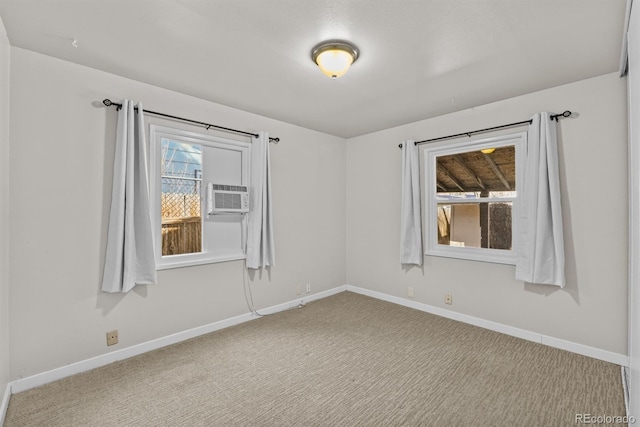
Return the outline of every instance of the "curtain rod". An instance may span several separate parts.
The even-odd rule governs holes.
[[[497,126],[451,135],[435,138],[420,141],[416,141],[415,145],[432,142],[464,136],[470,137],[475,134],[480,133],[506,128],[524,125],[525,124],[532,124],[532,119],[528,120]],[[563,113],[552,115],[550,115],[550,120],[554,120],[558,121],[560,117],[568,117],[573,113],[566,109]],[[402,144],[399,144],[399,147],[402,148]]]
[[[253,133],[235,129],[229,128],[207,123],[184,118],[180,117],[157,112],[145,109],[143,109],[143,112],[149,114],[169,118],[203,126],[207,129],[213,128],[224,131],[229,132],[240,134],[248,136],[252,136],[257,138],[259,135]],[[122,104],[113,102],[109,99],[105,99],[101,102],[107,107],[116,106],[118,111],[122,108]],[[269,137],[269,141],[277,144],[281,140],[276,137]],[[135,109],[137,110],[137,106]]]

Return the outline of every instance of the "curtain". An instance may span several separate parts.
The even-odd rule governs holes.
[[[565,265],[563,231],[558,162],[556,123],[549,118],[549,113],[543,112],[533,116],[527,135],[523,192],[520,207],[520,229],[522,230],[517,250],[516,269],[516,279],[531,283],[556,285],[564,288],[565,282],[564,269]]]
[[[632,17],[631,16],[632,6],[633,0],[627,0],[626,9],[626,15],[624,21],[624,26],[622,44],[619,72],[621,78],[627,75],[629,70],[629,51],[630,53],[629,44],[629,30],[631,22]]]
[[[150,212],[146,146],[142,105],[138,103],[136,113],[132,101],[124,99],[118,117],[114,165],[112,195],[107,242],[106,258],[102,286],[102,291],[113,293],[130,291],[135,285],[157,283]]]
[[[272,201],[269,144],[268,132],[260,132],[258,137],[252,138],[251,155],[250,209],[248,215],[248,226],[246,250],[246,263],[248,268],[257,269],[275,265],[275,250],[273,228]]]
[[[418,148],[412,140],[402,142],[402,164],[401,223],[400,246],[400,258],[401,264],[409,264],[422,265],[423,261],[421,217],[420,204],[419,166],[418,153]]]

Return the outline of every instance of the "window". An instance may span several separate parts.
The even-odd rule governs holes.
[[[518,190],[521,186],[521,177],[523,170],[523,152],[526,132],[472,141],[435,145],[425,148],[425,170],[426,254],[431,255],[510,264],[515,264],[514,250],[518,235]]]
[[[239,213],[209,214],[207,210],[207,198],[212,195],[206,190],[209,183],[211,188],[231,188],[248,187],[248,171],[250,143],[219,138],[192,132],[150,125],[150,154],[151,200],[156,253],[156,264],[158,269],[162,269],[240,259],[245,257],[243,241],[246,227],[243,215]]]

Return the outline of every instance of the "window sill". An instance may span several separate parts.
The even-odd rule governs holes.
[[[193,266],[218,263],[246,259],[246,255],[242,252],[234,254],[228,254],[223,256],[213,257],[209,256],[205,258],[194,259],[192,256],[188,255],[183,256],[179,255],[173,255],[181,259],[175,259],[167,260],[163,258],[162,262],[157,263],[156,268],[157,271],[173,269]]]
[[[500,264],[515,265],[516,263],[515,255],[512,251],[508,251],[492,249],[466,248],[444,246],[441,248],[435,248],[427,250],[425,254],[427,256],[434,256],[452,258],[474,261],[493,263]]]

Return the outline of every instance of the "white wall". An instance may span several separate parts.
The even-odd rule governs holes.
[[[4,26],[0,17],[0,403],[9,379],[9,282],[9,198],[9,80],[10,48]]]
[[[248,312],[243,293],[243,262],[228,262],[159,272],[158,286],[138,287],[126,296],[100,293],[110,195],[116,111],[98,105],[104,97],[117,101],[126,98],[142,101],[144,108],[249,131],[266,130],[282,140],[271,149],[277,265],[269,274],[256,275],[252,288],[258,309],[295,299],[296,285],[311,282],[313,293],[345,284],[345,140],[294,126],[17,48],[11,48],[11,229],[10,278],[12,285],[10,299],[11,380],[21,378],[94,356]],[[106,348],[105,332],[118,328],[120,344]],[[154,122],[193,130],[188,126],[153,118]],[[212,77],[211,84],[225,84]]]
[[[621,354],[627,354],[627,146],[626,103],[625,82],[614,73],[371,134],[349,139],[347,145],[347,283],[406,299],[408,287],[414,287],[416,301],[538,333]],[[401,159],[398,144],[405,139],[426,139],[523,120],[540,111],[562,112],[566,109],[574,111],[577,117],[561,120],[559,128],[560,171],[567,261],[565,290],[550,286],[525,284],[514,280],[514,266],[426,256],[424,267],[405,270],[399,264],[400,192]],[[444,293],[453,294],[453,306],[444,305]]]
[[[640,45],[640,7],[632,8],[629,0],[627,6],[628,14],[630,11],[628,31],[628,80],[629,126],[629,242],[629,317],[628,321],[629,329],[629,356],[630,360],[628,373],[628,415],[638,418],[640,417],[640,304],[638,299],[640,295],[640,262],[637,258],[640,254],[640,119],[638,115],[640,111],[640,55],[637,50]]]

